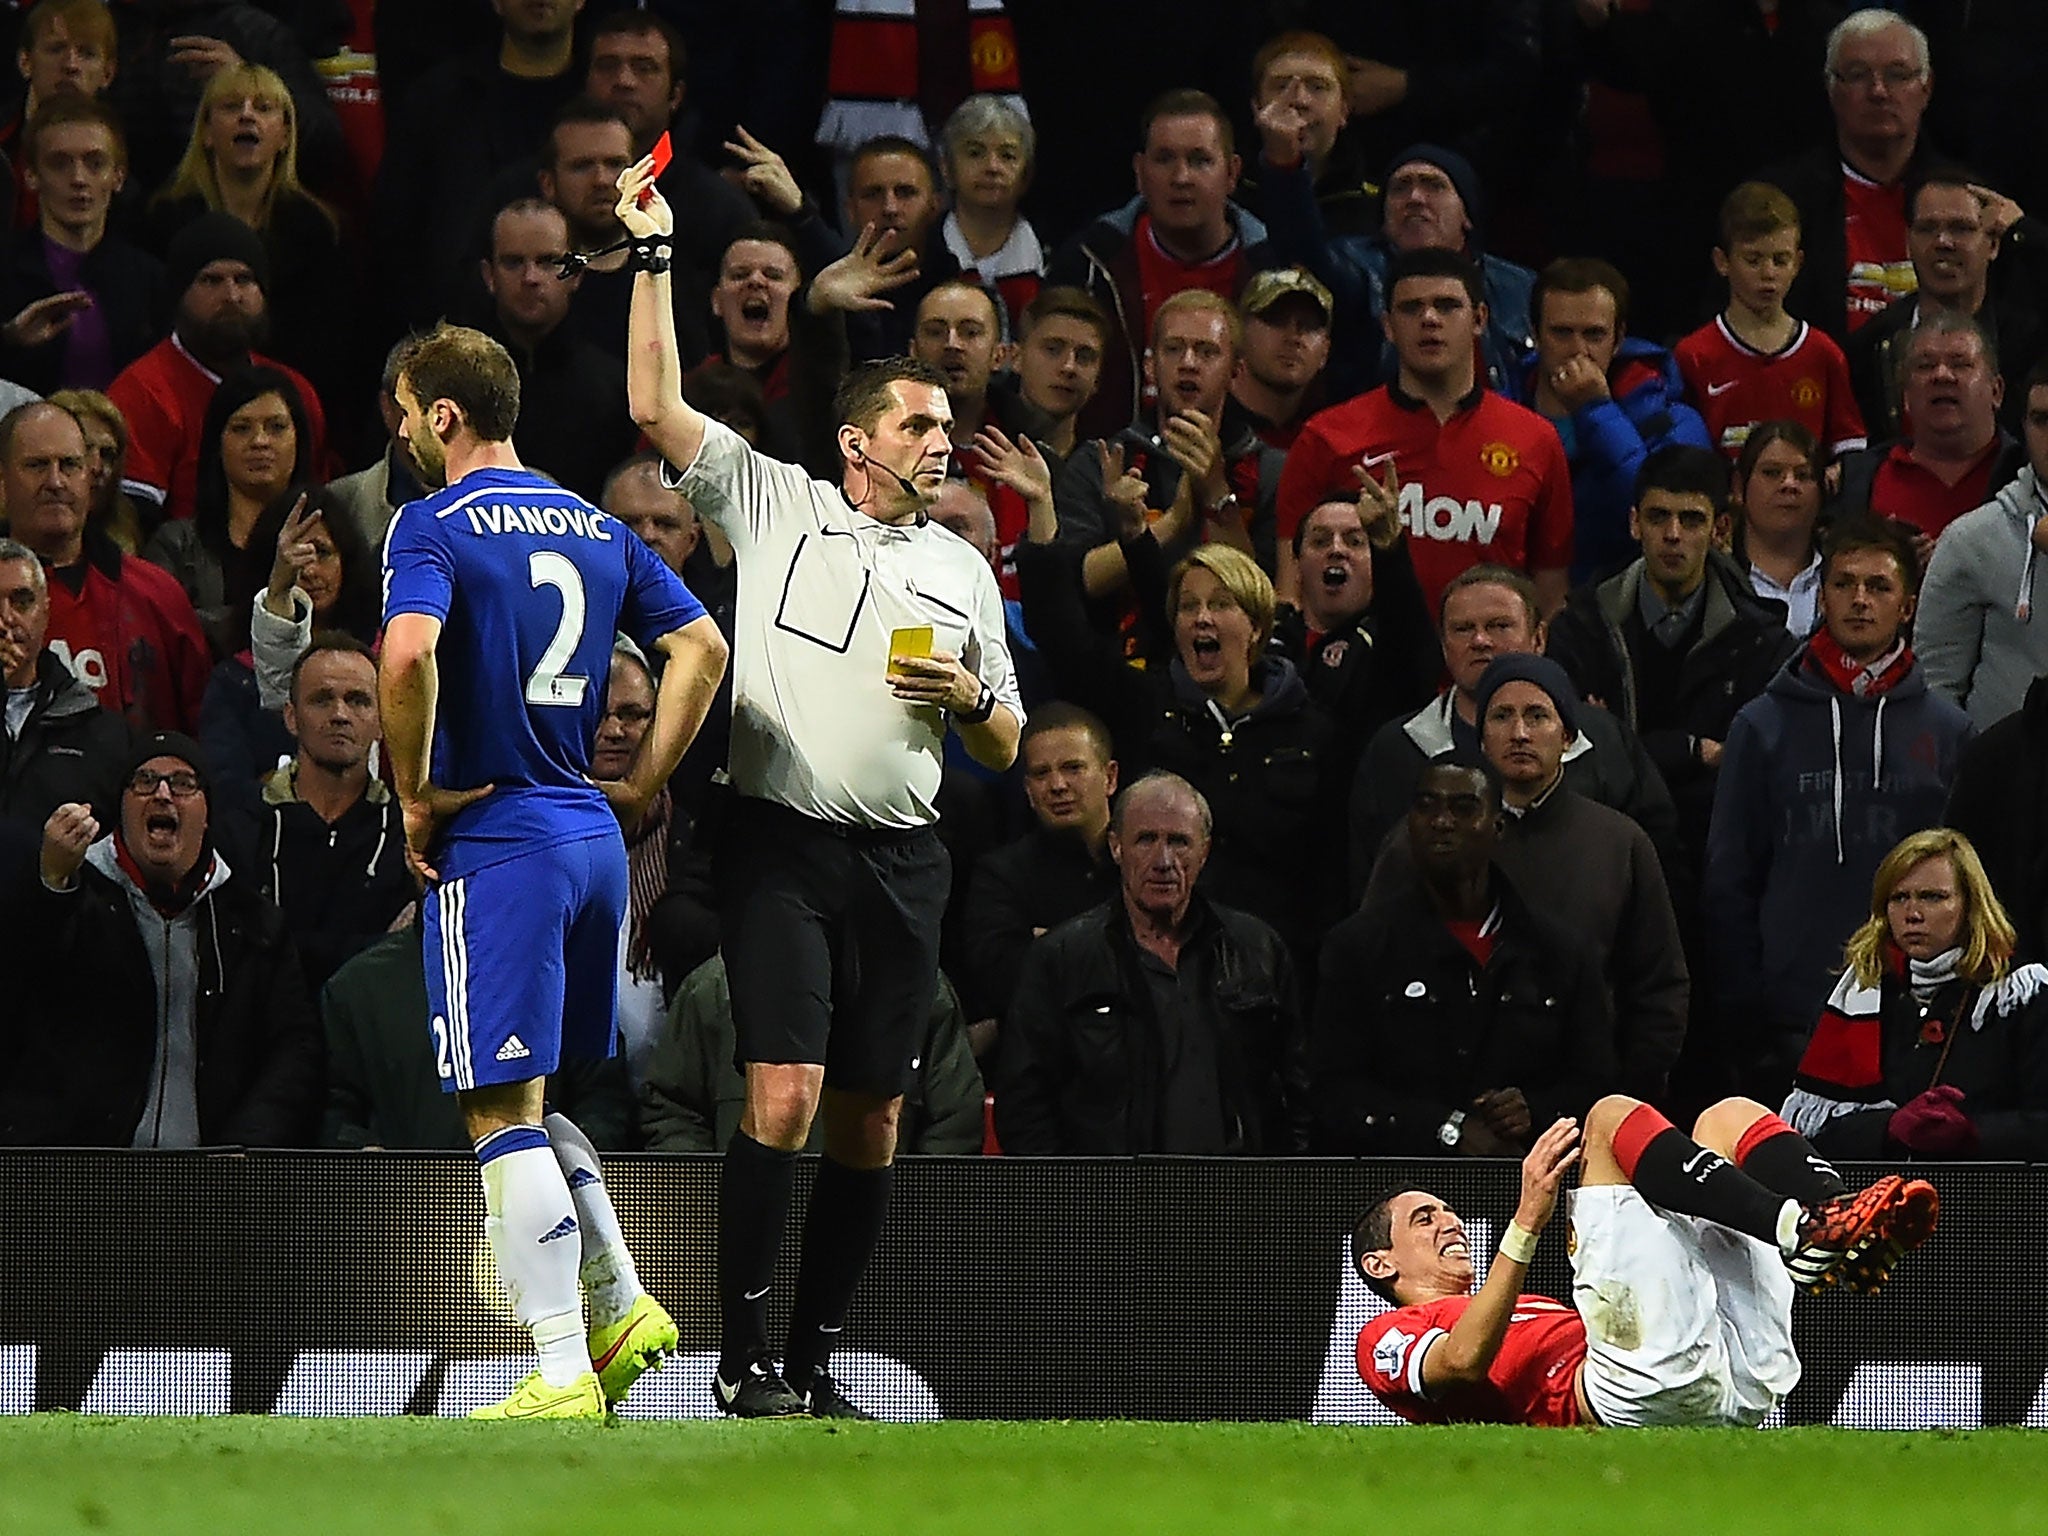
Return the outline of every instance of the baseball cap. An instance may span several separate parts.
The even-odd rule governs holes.
[[[1298,265],[1259,271],[1247,284],[1240,301],[1240,311],[1247,316],[1260,315],[1284,297],[1296,294],[1306,296],[1320,308],[1326,325],[1333,317],[1333,300],[1329,289],[1311,273]]]

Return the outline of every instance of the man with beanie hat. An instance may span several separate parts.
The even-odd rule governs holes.
[[[166,519],[189,518],[193,513],[201,434],[208,403],[225,373],[254,366],[278,369],[298,388],[313,433],[311,463],[325,467],[325,415],[315,389],[303,375],[254,349],[269,336],[266,288],[270,280],[267,255],[257,233],[230,214],[216,211],[202,214],[177,233],[166,254],[167,290],[174,303],[172,334],[123,370],[107,390],[126,420],[131,434],[122,489],[161,508]]]
[[[44,825],[37,878],[26,880],[10,941],[36,957],[0,1027],[0,1144],[159,1147],[312,1145],[321,1096],[321,1037],[310,994],[281,916],[214,850],[209,823],[210,784],[199,745],[183,734],[161,731],[139,741],[125,763],[116,826],[104,837],[89,805],[59,805]]]
[[[1391,342],[1372,335],[1389,303],[1389,267],[1396,256],[1422,249],[1442,249],[1464,255],[1479,267],[1487,319],[1480,346],[1485,382],[1499,390],[1509,382],[1513,363],[1535,344],[1530,304],[1537,276],[1531,269],[1483,252],[1484,193],[1477,174],[1465,156],[1440,145],[1418,142],[1395,153],[1382,180],[1382,220],[1374,233],[1333,235],[1326,230],[1311,200],[1270,200],[1267,213],[1272,250],[1282,259],[1302,262],[1329,286],[1336,300],[1335,348],[1331,369],[1331,395],[1339,400],[1396,376],[1398,365]]]
[[[1579,733],[1583,706],[1569,677],[1555,661],[1533,653],[1510,653],[1493,660],[1479,682],[1477,697],[1482,752],[1502,780],[1505,821],[1495,859],[1532,905],[1575,934],[1591,950],[1605,982],[1614,1022],[1614,1050],[1623,1092],[1655,1102],[1662,1097],[1667,1076],[1684,1042],[1689,1000],[1688,970],[1665,875],[1649,838],[1630,817],[1578,794],[1565,783],[1564,753]],[[1397,878],[1396,864],[1410,851],[1406,840],[1396,840],[1374,868],[1367,901]]]

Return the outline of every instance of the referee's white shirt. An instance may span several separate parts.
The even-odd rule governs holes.
[[[840,826],[909,829],[936,822],[946,715],[896,699],[886,677],[892,630],[931,625],[933,650],[955,654],[1022,720],[1000,592],[988,564],[972,546],[935,522],[885,525],[850,505],[841,490],[755,451],[720,422],[707,421],[700,453],[679,475],[664,465],[663,479],[731,540],[739,572],[733,656],[733,712],[729,772],[736,789]]]

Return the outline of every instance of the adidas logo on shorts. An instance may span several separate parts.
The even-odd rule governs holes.
[[[496,1053],[495,1060],[501,1063],[530,1057],[531,1053],[516,1034],[509,1036]]]

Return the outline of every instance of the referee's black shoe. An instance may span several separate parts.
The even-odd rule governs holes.
[[[803,1402],[808,1413],[815,1418],[872,1421],[874,1416],[864,1411],[850,1400],[827,1370],[819,1367],[798,1388],[792,1387]]]
[[[728,1381],[723,1363],[714,1371],[713,1390],[718,1407],[725,1413],[736,1417],[771,1419],[802,1417],[811,1411],[803,1400],[780,1375],[772,1358],[764,1354],[747,1363],[735,1381]]]

